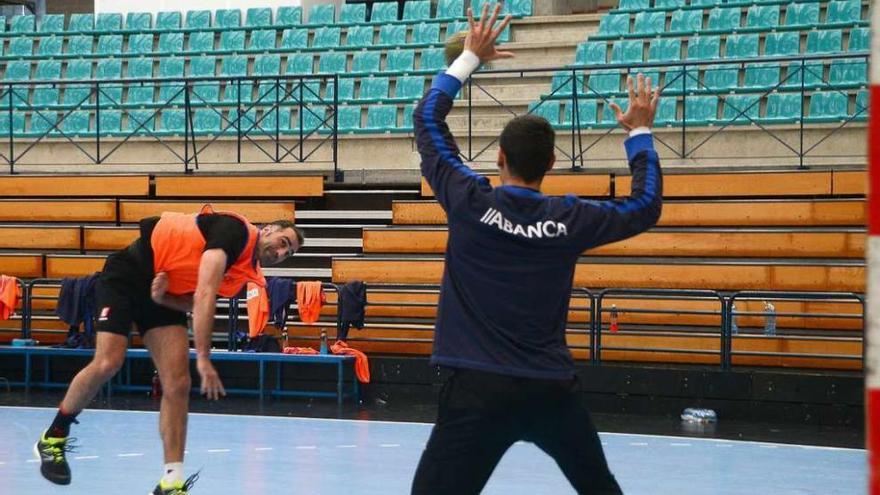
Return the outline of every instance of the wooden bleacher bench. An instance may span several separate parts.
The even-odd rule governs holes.
[[[817,232],[801,231],[781,232],[724,230],[720,231],[682,232],[655,231],[647,232],[626,240],[601,246],[588,251],[584,254],[599,256],[658,256],[681,257],[753,257],[864,258],[865,233],[861,232]],[[448,229],[404,228],[365,228],[363,232],[363,253],[387,253],[436,254],[445,252],[448,236]]]
[[[62,200],[28,199],[16,200],[2,199],[0,203],[0,221],[5,222],[116,222],[116,200],[110,199],[76,199]],[[108,190],[105,194],[111,193]]]
[[[122,249],[129,245],[140,236],[139,228],[135,226],[113,227],[100,227],[102,226],[90,227],[86,226],[83,230],[83,243],[85,251],[113,251]]]
[[[81,245],[81,229],[77,226],[10,225],[0,226],[0,249],[41,250],[79,250]],[[4,271],[0,265],[0,272]]]
[[[866,171],[834,171],[832,178],[832,193],[835,195],[861,195],[863,196],[867,194],[868,178]]]
[[[562,195],[573,194],[584,197],[608,198],[611,194],[611,177],[607,174],[552,174],[545,176],[542,186],[542,191],[548,195]],[[433,197],[434,194],[426,180],[421,178],[421,194],[425,197]],[[501,185],[499,175],[487,175],[492,185],[496,187]]]
[[[661,217],[657,226],[686,226],[701,227],[745,226],[755,227],[778,226],[864,226],[866,222],[865,200],[767,201],[763,200],[741,201],[673,201],[664,201]],[[446,214],[436,201],[395,201],[392,206],[393,221],[394,225],[445,225],[447,221]]]
[[[46,262],[46,270],[45,277],[50,278],[80,277],[89,275],[102,270],[106,257],[103,255],[64,255],[48,254],[45,256]]]
[[[0,176],[0,197],[8,198],[15,197],[145,197],[149,195],[149,175],[49,175],[45,176],[33,175],[21,175],[19,176]]]
[[[0,253],[0,273],[8,276],[12,276],[20,278],[36,278],[44,276],[43,269],[43,255],[31,253]]]
[[[155,196],[160,197],[202,197],[206,198],[261,197],[320,197],[324,193],[322,176],[237,176],[224,175],[220,176],[155,176]]]
[[[210,201],[215,210],[233,211],[246,217],[252,222],[259,223],[266,223],[281,219],[295,221],[295,207],[293,202],[259,201],[216,202]],[[206,201],[178,201],[156,200],[120,200],[120,223],[135,223],[146,217],[157,216],[164,212],[169,211],[188,213],[197,213]]]
[[[692,262],[674,262],[656,260],[650,263],[636,262],[609,262],[592,259],[585,259],[578,263],[575,270],[574,285],[578,287],[622,288],[665,288],[731,290],[784,290],[852,292],[863,293],[865,289],[865,264],[851,263],[822,263],[818,262],[774,263],[755,261],[732,262],[718,261]],[[332,265],[333,281],[338,283],[354,280],[362,280],[369,283],[440,284],[444,261],[439,257],[385,257],[370,258],[334,259]]]

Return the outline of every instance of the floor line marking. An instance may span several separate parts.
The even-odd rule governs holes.
[[[207,452],[212,453],[227,453],[231,451],[231,449],[208,449]]]
[[[123,454],[118,454],[117,457],[137,457],[145,455],[142,453],[121,453]]]

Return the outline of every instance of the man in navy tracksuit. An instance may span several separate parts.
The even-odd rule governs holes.
[[[548,197],[539,192],[542,178],[554,163],[554,133],[546,119],[523,115],[510,121],[501,134],[498,164],[503,185],[495,188],[461,162],[456,145],[445,121],[460,87],[481,62],[510,57],[512,53],[496,51],[494,40],[510,20],[506,18],[493,30],[499,11],[498,6],[488,23],[485,7],[480,21],[475,23],[469,10],[470,31],[463,54],[436,80],[413,114],[422,170],[448,217],[449,233],[435,335],[432,362],[453,370],[441,392],[437,422],[419,464],[412,487],[412,494],[479,494],[504,452],[517,440],[530,441],[553,457],[579,494],[618,494],[622,491],[608,467],[593,423],[577,394],[573,360],[564,335],[576,262],[585,249],[635,236],[656,224],[661,212],[662,178],[650,131],[659,95],[640,74],[636,88],[629,79],[630,99],[627,113],[614,106],[620,125],[631,132],[625,146],[633,178],[630,198],[601,202],[582,200],[574,196]]]

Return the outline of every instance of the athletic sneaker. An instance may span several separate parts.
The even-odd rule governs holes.
[[[45,431],[34,447],[34,451],[41,462],[40,473],[48,480],[53,483],[60,485],[68,485],[71,481],[71,472],[66,459],[66,453],[75,451],[75,447],[73,444],[75,438],[57,438],[47,437]]]
[[[188,490],[192,488],[192,487],[198,479],[199,474],[198,472],[191,476],[184,482],[170,485],[166,485],[161,481],[149,495],[188,495]]]

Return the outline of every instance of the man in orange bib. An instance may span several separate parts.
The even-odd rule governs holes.
[[[278,264],[295,253],[304,244],[303,234],[291,221],[280,220],[258,228],[236,213],[215,211],[207,204],[199,214],[164,213],[161,217],[144,218],[140,223],[140,237],[128,247],[109,256],[96,286],[98,313],[96,351],[93,359],[72,381],[53,422],[36,443],[35,450],[41,460],[41,474],[51,482],[62,485],[70,484],[71,476],[65,454],[73,448],[68,440],[70,426],[102,386],[118,372],[124,361],[129,333],[136,327],[152,357],[163,387],[160,417],[160,434],[164,448],[165,468],[162,478],[152,493],[156,495],[186,495],[196,476],[184,480],[183,460],[190,389],[189,348],[186,313],[191,312],[201,392],[213,401],[226,393],[220,379],[209,359],[217,296],[233,297],[249,282],[265,286],[261,266]]]

